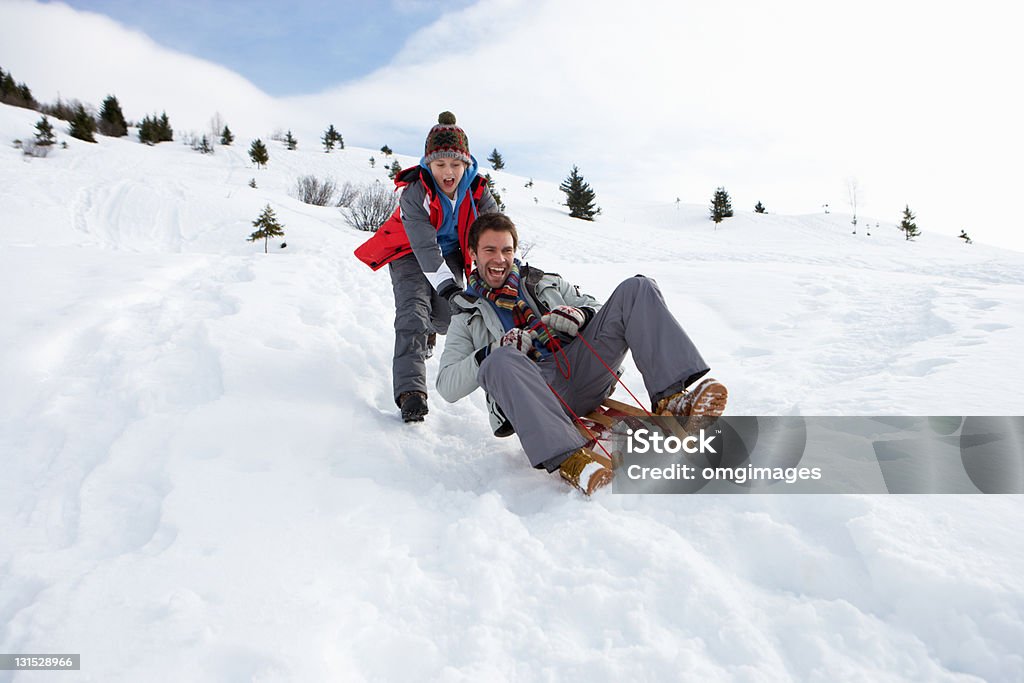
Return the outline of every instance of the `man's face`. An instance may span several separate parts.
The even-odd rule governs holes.
[[[480,234],[476,251],[471,253],[476,264],[481,277],[487,285],[493,289],[503,287],[513,265],[515,250],[512,234],[506,231],[486,230]]]
[[[436,184],[449,197],[453,198],[466,169],[466,163],[460,160],[449,158],[440,158],[430,162],[429,165]]]

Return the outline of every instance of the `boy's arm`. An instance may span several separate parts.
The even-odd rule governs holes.
[[[429,221],[429,208],[424,204],[426,195],[421,183],[417,182],[406,187],[401,196],[400,202],[402,222],[414,254],[422,271],[436,291],[440,293],[449,285],[457,290],[456,279],[447,264],[437,243],[437,230]]]
[[[477,204],[477,209],[479,214],[494,213],[498,213],[498,208],[495,200],[488,186],[485,188]]]

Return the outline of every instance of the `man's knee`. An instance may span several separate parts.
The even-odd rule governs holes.
[[[485,357],[478,370],[478,380],[482,387],[487,391],[487,383],[497,376],[506,376],[512,370],[518,368],[531,368],[536,369],[536,364],[521,352],[509,347],[500,347],[493,350]]]
[[[635,295],[660,291],[655,280],[651,278],[638,274],[621,282],[613,293],[613,294],[637,296]]]

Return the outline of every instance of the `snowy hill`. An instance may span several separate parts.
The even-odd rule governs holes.
[[[370,272],[351,253],[368,236],[345,225],[337,208],[304,205],[288,193],[300,175],[389,184],[380,152],[351,148],[329,154],[307,139],[292,153],[272,141],[268,169],[256,170],[245,153],[254,131],[205,157],[176,142],[147,148],[132,138],[69,142],[43,159],[23,157],[10,141],[31,138],[38,114],[0,105],[0,285],[6,293],[0,332],[0,653],[82,653],[80,680],[758,680],[1024,680],[1024,503],[1019,496],[576,496],[554,478],[529,469],[515,439],[496,440],[489,433],[482,394],[451,406],[433,396],[427,423],[403,426],[391,399],[392,297],[387,274]],[[729,413],[753,415],[1024,415],[1019,382],[1024,376],[1024,254],[926,234],[909,244],[893,226],[866,219],[852,236],[848,215],[756,215],[741,207],[716,230],[703,207],[647,202],[598,188],[602,213],[595,224],[567,218],[557,184],[491,171],[534,263],[565,275],[599,298],[635,272],[651,275],[733,396]],[[285,226],[287,249],[244,241],[267,202]],[[47,674],[0,672],[0,681],[42,680]],[[626,385],[642,390],[639,374],[627,362]]]

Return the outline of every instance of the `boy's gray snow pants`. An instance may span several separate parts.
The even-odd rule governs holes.
[[[425,361],[427,348],[427,335],[432,332],[443,334],[447,332],[450,321],[450,307],[448,301],[438,295],[423,273],[414,255],[410,254],[389,263],[389,267],[395,300],[395,343],[393,361],[393,388],[396,405],[401,394],[406,392],[417,391],[427,394]],[[444,257],[461,288],[463,284],[464,268],[460,252]]]

